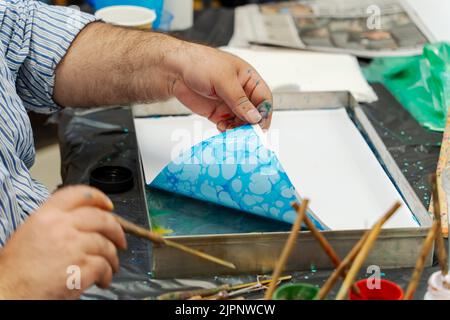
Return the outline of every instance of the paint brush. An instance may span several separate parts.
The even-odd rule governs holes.
[[[266,289],[266,288],[265,284],[269,284],[272,282],[272,278],[267,280],[261,280],[256,282],[243,284],[241,285],[237,285],[230,287],[230,288],[227,293],[227,299],[231,298],[235,296],[250,293],[261,290]],[[287,276],[280,277],[276,280],[278,285],[281,281],[289,280],[293,277],[289,275]]]
[[[156,300],[185,300],[190,299],[194,297],[201,297],[210,296],[222,291],[227,290],[229,289],[229,285],[226,284],[221,286],[207,289],[199,289],[183,291],[178,291],[166,293],[158,296]]]
[[[383,216],[381,220],[374,224],[373,228],[370,231],[365,242],[362,246],[351,267],[336,297],[336,300],[343,300],[345,297],[349,288],[353,282],[362,265],[366,259],[376,240],[380,232],[383,225],[398,209],[402,205],[397,201]]]
[[[450,166],[448,166],[441,172],[440,179],[443,189],[445,195],[445,199],[444,201],[440,201],[440,208],[446,208],[447,208],[447,235],[449,230],[448,226],[450,226],[450,221],[448,218],[448,207],[449,209],[450,207],[449,203],[450,197]],[[450,240],[448,240],[448,251],[447,264],[449,267],[450,263]],[[448,120],[450,124],[450,115],[449,113]],[[445,202],[446,206],[441,205]],[[440,213],[442,214],[442,209]],[[439,192],[439,187],[438,190]]]
[[[444,240],[442,234],[442,230],[443,229],[439,228],[436,233],[436,242],[437,256],[438,260],[441,270],[442,275],[445,276],[448,274],[448,270],[447,257]],[[438,190],[438,182],[435,174],[431,174],[429,179],[432,186],[432,190],[433,212],[435,220],[439,223],[439,226],[441,226],[441,221],[440,202]]]
[[[304,221],[307,227],[310,231],[316,240],[317,240],[336,268],[338,268],[341,263],[341,260],[330,244],[309,218],[307,214],[305,214]],[[300,208],[299,204],[294,202],[291,206],[297,211],[298,215],[300,212]],[[360,293],[359,288],[354,284],[352,284],[352,291],[359,295]],[[342,277],[346,277],[346,270],[343,271]]]
[[[365,242],[369,234],[370,229],[364,233],[364,234],[347,255],[342,261],[340,265],[338,266],[318,292],[316,299],[320,300],[325,299],[337,281],[340,276],[345,272],[347,268],[352,262],[355,258],[359,252],[362,246]]]
[[[256,284],[256,285],[249,287],[233,291],[222,291],[214,295],[210,296],[204,297],[205,300],[228,300],[232,299],[237,296],[241,296],[244,294],[246,294],[265,289],[266,287],[260,284]]]
[[[434,220],[432,225],[422,246],[420,254],[416,262],[414,270],[410,281],[404,296],[404,300],[409,300],[413,298],[415,292],[422,273],[424,268],[425,262],[429,254],[434,242],[437,233],[437,229],[440,228],[440,224],[438,221]]]
[[[157,298],[159,300],[179,300],[192,299],[194,298],[199,299],[210,296],[216,295],[224,291],[231,292],[232,295],[236,295],[233,293],[243,289],[247,289],[258,285],[262,287],[266,284],[270,283],[273,279],[266,279],[268,280],[263,280],[235,285],[233,286],[226,284],[214,288],[206,289],[200,289],[179,291],[171,292],[159,295]],[[279,277],[278,282],[292,279],[291,275]]]
[[[265,293],[265,299],[270,300],[277,285],[278,278],[279,278],[282,272],[294,246],[303,221],[305,216],[308,205],[309,200],[305,198],[302,202],[299,212],[293,225],[290,233],[282,252],[280,257],[276,265],[272,275],[272,280],[270,283],[268,288]]]
[[[254,282],[247,283],[235,285],[230,287],[229,291],[232,291],[241,289],[249,287],[260,284],[261,285],[269,284],[271,281],[272,283],[272,279],[268,279],[266,280],[262,280]],[[285,276],[279,277],[277,282],[280,282],[292,279],[292,275],[289,275]]]
[[[170,240],[165,239],[160,235],[137,225],[115,214],[113,214],[115,218],[121,226],[125,232],[132,234],[139,237],[147,239],[155,243],[162,244],[179,250],[198,257],[232,269],[236,269],[235,265],[232,263],[218,258],[197,250],[189,247]]]

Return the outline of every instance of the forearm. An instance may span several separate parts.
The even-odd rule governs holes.
[[[165,99],[173,96],[194,112],[207,118],[217,124],[218,129],[222,131],[247,123],[255,124],[259,123],[264,129],[270,126],[272,97],[269,87],[253,67],[239,58],[216,49],[183,41],[161,34],[120,28],[96,22],[88,25],[78,34],[61,62],[57,65],[52,98],[59,105],[76,107],[127,104],[135,102],[145,102]]]
[[[56,70],[53,98],[59,105],[77,107],[125,104],[133,102],[140,102],[167,99],[172,93],[172,86],[179,75],[180,60],[176,58],[188,43],[162,34],[114,27],[103,23],[92,23],[84,28],[77,37]]]

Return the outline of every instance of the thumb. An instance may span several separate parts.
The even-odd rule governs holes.
[[[255,107],[250,101],[241,85],[240,84],[237,78],[230,81],[221,81],[220,84],[215,85],[216,90],[216,94],[224,101],[233,112],[237,116],[242,120],[246,121],[251,124],[255,124],[260,122],[262,118],[261,114],[258,111]]]

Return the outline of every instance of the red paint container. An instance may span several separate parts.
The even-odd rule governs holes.
[[[378,288],[373,285],[372,280],[364,279],[356,282],[356,286],[360,289],[360,296],[350,290],[349,297],[350,300],[402,300],[404,295],[401,287],[395,283],[387,280],[381,279]]]

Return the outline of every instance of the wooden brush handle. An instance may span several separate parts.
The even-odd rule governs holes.
[[[307,227],[312,234],[319,243],[324,251],[329,257],[332,262],[337,269],[341,263],[341,260],[330,244],[322,234],[316,227],[305,213],[304,220]],[[358,295],[360,294],[359,288],[353,282],[351,290]],[[293,203],[292,205],[299,215],[300,212],[300,205],[297,203]],[[344,279],[347,275],[345,268],[341,275]]]
[[[150,231],[120,217],[120,216],[113,214],[115,218],[121,226],[125,232],[136,235],[136,236],[147,239],[153,242],[153,243],[162,244],[201,258],[215,263],[226,267],[232,269],[236,269],[236,266],[232,263],[218,258],[198,250],[189,247],[176,242],[164,239],[161,235]]]
[[[160,235],[151,231],[141,227],[131,222],[124,219],[119,216],[114,214],[115,218],[124,230],[126,232],[135,235],[139,237],[146,238],[155,243],[164,244],[165,242],[164,238]]]

